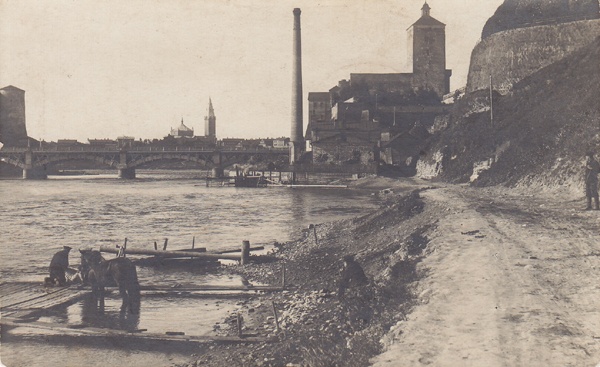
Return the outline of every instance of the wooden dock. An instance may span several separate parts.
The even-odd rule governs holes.
[[[90,288],[81,288],[77,285],[58,287],[46,287],[40,282],[6,282],[0,284],[0,305],[1,309],[0,326],[9,328],[22,327],[45,330],[51,330],[65,336],[84,337],[97,337],[130,338],[145,340],[195,342],[199,343],[212,342],[235,343],[273,342],[275,339],[253,335],[242,335],[241,330],[238,336],[201,335],[187,335],[181,332],[149,332],[143,329],[130,331],[92,327],[84,324],[74,325],[59,323],[42,322],[38,321],[39,312],[50,308],[75,302],[85,297],[91,293]],[[226,295],[238,297],[249,291],[279,291],[284,287],[259,285],[253,286],[202,285],[200,286],[141,286],[142,293],[155,292],[171,295],[178,293],[192,293],[203,292],[234,291],[239,293]],[[219,297],[224,295],[212,293],[205,295],[211,297]]]
[[[180,341],[202,343],[214,342],[231,343],[248,343],[271,342],[275,341],[274,338],[251,335],[245,336],[193,335],[187,335],[181,332],[167,332],[163,333],[149,332],[144,329],[128,331],[124,330],[109,329],[94,327],[90,327],[84,324],[74,325],[68,325],[56,323],[33,321],[24,322],[18,319],[4,316],[0,319],[0,325],[12,327],[25,327],[44,330],[51,330],[65,336],[90,337],[133,338],[131,339],[162,341]]]
[[[63,304],[71,303],[83,298],[90,293],[90,289],[81,289],[76,286],[54,287],[46,287],[40,282],[12,282],[8,283],[0,283],[0,304],[2,317],[18,314],[21,316],[35,312],[47,309]]]

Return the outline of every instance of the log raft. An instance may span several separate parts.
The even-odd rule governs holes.
[[[222,259],[231,260],[240,260],[242,255],[234,254],[222,254],[205,252],[201,252],[196,249],[192,251],[186,250],[176,250],[178,251],[163,250],[165,251],[157,250],[128,248],[126,253],[129,255],[141,255],[154,256],[166,258],[177,258],[190,257],[204,259],[218,260]],[[119,253],[119,249],[109,246],[104,245],[100,247],[100,251],[103,252],[117,254]]]

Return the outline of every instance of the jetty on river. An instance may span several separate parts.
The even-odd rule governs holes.
[[[145,329],[121,330],[95,327],[84,324],[69,324],[39,321],[40,317],[53,308],[72,304],[92,295],[91,290],[81,284],[73,284],[65,286],[48,286],[41,282],[0,282],[0,298],[2,335],[17,327],[45,330],[51,330],[65,336],[86,337],[130,338],[144,340],[199,342],[222,342],[233,343],[268,342],[274,339],[255,335],[243,335],[242,330],[242,318],[238,317],[238,334],[234,336],[202,335],[190,335],[177,331],[150,331]],[[285,269],[283,267],[281,285],[277,286],[257,285],[197,285],[193,286],[169,285],[140,285],[141,296],[170,297],[178,296],[191,297],[195,296],[215,298],[224,297],[243,297],[251,293],[280,291],[285,288]],[[110,253],[134,255],[143,255],[166,259],[177,259],[238,260],[241,265],[249,262],[250,245],[249,241],[243,241],[238,254],[233,253],[236,249],[228,249],[218,252],[208,252],[203,248],[194,248],[183,251],[179,250],[173,251],[166,250],[167,240],[162,250],[157,249],[155,244],[155,250],[126,249],[126,240],[124,246],[101,246],[100,251]],[[263,249],[261,245],[251,250]]]

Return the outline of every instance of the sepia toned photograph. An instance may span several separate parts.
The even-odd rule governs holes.
[[[0,0],[0,366],[13,367],[238,367],[588,366],[600,367],[600,5],[598,0],[168,0]]]

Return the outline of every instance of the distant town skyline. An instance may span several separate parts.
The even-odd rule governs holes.
[[[174,1],[77,1],[55,0],[44,2],[25,0],[3,0],[0,4],[0,87],[12,85],[25,90],[27,129],[31,137],[48,141],[74,138],[84,143],[89,138],[114,138],[125,135],[143,139],[163,138],[182,121],[200,135],[204,130],[204,120],[211,97],[217,119],[217,137],[259,138],[289,136],[291,115],[292,51],[293,7],[301,7],[304,110],[304,130],[307,122],[308,92],[325,92],[352,73],[411,72],[407,67],[407,28],[420,17],[424,0],[354,0],[351,4],[342,0],[329,0],[306,4],[284,0],[244,1],[240,0]],[[451,91],[465,85],[471,51],[479,39],[483,25],[503,1],[450,0],[428,0],[432,16],[446,24],[447,69],[452,69]]]

